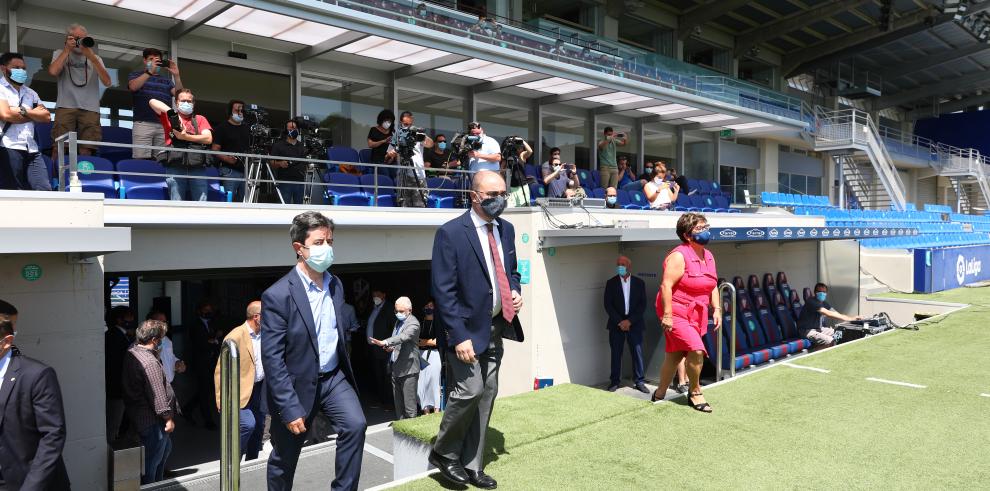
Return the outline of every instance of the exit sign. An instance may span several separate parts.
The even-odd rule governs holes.
[[[730,129],[722,129],[719,134],[720,138],[733,138],[734,136],[734,130]]]

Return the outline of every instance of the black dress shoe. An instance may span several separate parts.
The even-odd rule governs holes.
[[[607,389],[607,391],[612,392],[616,392],[619,387],[619,385],[610,385]]]
[[[437,468],[444,477],[453,482],[459,484],[467,484],[469,480],[468,474],[461,464],[455,460],[446,458],[431,450],[428,459],[429,463]]]
[[[640,392],[645,394],[650,392],[648,388],[644,385],[644,384],[640,383],[635,386],[635,388]]]
[[[474,471],[469,469],[465,469],[468,474],[470,481],[473,486],[483,489],[497,489],[497,482],[490,476],[481,471]]]

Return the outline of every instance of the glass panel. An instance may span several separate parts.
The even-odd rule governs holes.
[[[235,98],[242,100],[248,105],[255,104],[265,109],[268,113],[270,126],[279,129],[290,116],[290,101],[291,85],[289,76],[240,68],[227,65],[219,65],[183,59],[179,61],[183,84],[193,89],[196,100],[196,112],[207,117],[212,125],[216,125],[228,118],[227,107],[230,99]],[[231,80],[237,80],[237,87],[235,91],[231,90]]]
[[[735,182],[734,167],[728,166],[719,166],[719,183],[722,191],[734,193],[734,186]]]
[[[807,179],[807,194],[812,195],[822,195],[821,182],[821,177],[813,177],[809,176]]]
[[[787,192],[798,194],[807,194],[806,176],[800,175],[791,175],[790,184],[790,190]]]
[[[302,101],[303,114],[320,123],[320,127],[330,129],[333,144],[337,146],[346,146],[359,150],[367,148],[367,138],[369,130],[375,125],[378,113],[384,109],[382,102],[385,97],[384,87],[359,83],[325,80],[307,77],[302,77]]]
[[[743,190],[747,188],[752,196],[756,190],[750,188],[750,169],[736,167],[735,170],[735,181],[734,202],[739,203],[744,203],[745,198]]]
[[[659,160],[665,162],[669,168],[676,167],[676,153],[674,147],[674,135],[665,132],[653,131],[646,129],[644,132],[644,145],[645,155],[642,159],[635,161],[637,173],[641,173],[643,168],[642,164],[646,161],[654,162]]]
[[[562,161],[575,163],[579,168],[588,169],[590,160],[589,149],[591,145],[586,141],[590,125],[590,121],[583,119],[573,119],[568,117],[545,114],[543,120],[543,144],[544,154],[540,161],[541,163],[546,160],[552,147],[560,147]]]
[[[463,133],[466,128],[467,122],[464,118],[464,103],[463,99],[404,90],[399,90],[399,111],[413,111],[416,126],[423,128],[430,134],[442,133],[451,137],[456,133]]]
[[[636,153],[637,145],[637,140],[633,125],[630,123],[602,121],[600,120],[597,125],[594,145],[597,152],[597,144],[604,136],[604,129],[611,126],[615,135],[624,134],[628,141],[626,145],[616,147],[616,157],[622,155],[626,155],[631,163],[639,160]]]
[[[778,173],[778,186],[779,192],[790,193],[790,175],[786,173]]]
[[[486,134],[494,138],[500,143],[505,138],[511,136],[518,136],[530,141],[529,121],[531,112],[528,108],[509,107],[486,103],[478,102],[477,107],[478,120],[482,125]]]

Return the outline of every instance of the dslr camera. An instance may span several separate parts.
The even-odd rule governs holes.
[[[80,47],[93,48],[95,45],[95,41],[93,37],[87,36],[82,38],[78,38],[73,36],[68,36],[74,41],[75,47]]]

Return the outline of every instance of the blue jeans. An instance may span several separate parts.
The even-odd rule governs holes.
[[[202,177],[206,177],[206,167],[194,167],[170,166],[166,168],[166,182],[169,191],[170,199],[178,201],[186,200],[191,201],[207,201],[208,180],[204,178],[183,178],[180,176]]]
[[[141,481],[142,484],[147,484],[163,480],[166,462],[171,452],[172,446],[170,435],[164,431],[164,423],[157,423],[139,432],[140,438],[145,451],[145,466]]]
[[[246,456],[246,460],[252,460],[257,459],[262,445],[262,439],[264,431],[265,417],[266,413],[263,408],[264,388],[264,381],[254,383],[251,396],[245,408],[239,410],[239,420],[240,448],[241,454]]]
[[[0,161],[5,161],[0,170],[0,189],[38,190],[43,191],[52,191],[51,182],[46,164],[40,153],[29,153],[25,150],[2,148],[0,152]]]
[[[288,183],[282,182],[278,184],[278,188],[282,196],[282,198],[285,204],[303,204],[304,188],[304,184],[300,183]],[[314,193],[320,192],[321,188],[314,186]]]
[[[219,168],[219,176],[223,178],[240,179],[238,180],[220,180],[220,184],[224,189],[225,191],[232,192],[232,202],[239,202],[243,201],[244,181],[244,172],[229,167],[223,166]]]

